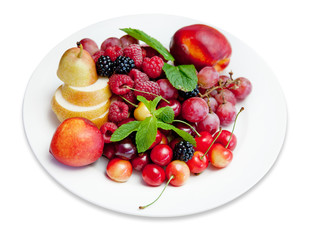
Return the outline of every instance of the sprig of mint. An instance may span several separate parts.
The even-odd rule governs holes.
[[[190,134],[171,125],[174,119],[174,113],[171,107],[166,107],[160,108],[156,110],[156,106],[163,97],[157,96],[153,101],[149,101],[142,96],[138,96],[137,99],[141,102],[143,102],[150,112],[151,116],[142,121],[133,121],[128,123],[121,126],[113,133],[111,137],[111,141],[114,142],[121,141],[132,133],[137,131],[135,139],[138,153],[144,152],[149,149],[149,148],[156,139],[157,129],[159,128],[167,130],[173,130],[185,140],[196,146],[196,142],[194,138]]]
[[[198,80],[196,72],[194,65],[184,65],[174,66],[164,62],[163,70],[171,84],[177,89],[187,92],[194,90],[196,88]],[[170,53],[159,41],[140,30],[131,28],[123,28],[119,29],[125,32],[136,39],[140,40],[144,42],[156,50],[167,60],[173,62],[175,59]]]

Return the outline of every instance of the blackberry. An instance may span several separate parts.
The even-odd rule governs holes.
[[[178,92],[180,97],[181,97],[185,100],[190,98],[195,97],[197,96],[199,92],[198,88],[198,84],[195,89],[189,92],[185,92],[180,90]]]
[[[173,159],[176,160],[180,160],[186,162],[192,158],[194,154],[194,148],[192,144],[186,141],[181,141],[175,145],[173,152]]]
[[[110,58],[109,56],[100,56],[97,61],[96,64],[97,74],[100,76],[106,77],[110,77],[114,72],[115,66],[113,62]]]
[[[126,74],[130,72],[130,70],[134,68],[135,66],[134,60],[128,57],[122,56],[118,56],[114,63],[115,67],[115,73],[122,74]]]

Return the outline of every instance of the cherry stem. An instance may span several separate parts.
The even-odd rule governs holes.
[[[144,209],[149,206],[155,203],[161,196],[165,190],[167,186],[168,186],[170,182],[170,181],[176,176],[172,175],[171,176],[167,182],[164,188],[161,192],[159,196],[152,202],[144,206],[139,206],[139,209]]]
[[[179,122],[184,124],[188,126],[196,133],[198,137],[201,137],[201,133],[200,135],[197,130],[192,126],[188,123],[184,121],[180,120],[173,120],[173,122]]]
[[[136,108],[139,106],[131,102],[125,98],[123,96],[119,95],[122,99]]]
[[[143,93],[152,95],[157,97],[160,95],[157,95],[153,93],[147,92],[140,90],[135,89],[128,86],[125,87],[131,90]],[[169,104],[170,104],[170,102],[164,98],[160,96],[162,98],[162,100],[163,100]]]
[[[239,115],[244,109],[244,107],[241,107],[241,108],[236,116],[235,120],[234,121],[232,132],[231,131],[230,137],[225,147],[226,149],[229,145],[230,141],[231,141],[234,130],[235,129],[236,121]]]
[[[83,45],[79,42],[77,42],[77,46],[80,48],[80,52],[79,52],[77,57],[80,58],[81,58],[83,50]]]
[[[222,131],[222,129],[220,126],[219,131],[217,135],[212,142],[205,153],[204,154],[204,155],[200,157],[201,160],[205,157],[208,152],[215,142],[220,135]]]

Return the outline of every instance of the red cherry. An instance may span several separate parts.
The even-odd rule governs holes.
[[[168,138],[163,134],[162,133],[162,138],[159,144],[169,144]]]
[[[173,150],[175,146],[178,142],[182,141],[182,139],[180,138],[176,138],[172,140],[169,144],[172,150]]]
[[[103,155],[110,160],[114,158],[115,154],[115,148],[114,143],[107,143],[109,144],[105,144],[103,150]]]
[[[129,138],[125,138],[124,140],[115,143],[115,156],[116,156],[125,160],[129,160],[133,159],[136,155],[137,151],[135,146]]]
[[[146,165],[150,163],[150,159],[149,154],[148,152],[144,152],[144,153],[137,154],[139,155],[132,160],[131,161],[133,168],[138,171],[142,171],[142,170]]]
[[[160,95],[164,98],[168,100],[172,99],[176,99],[178,96],[178,90],[172,86],[172,85],[168,79],[158,79],[157,82],[160,88]]]
[[[215,142],[215,143],[219,143],[223,145],[225,148],[227,144],[228,144],[227,148],[231,150],[232,151],[234,150],[237,144],[237,140],[236,135],[227,130],[222,130],[221,134],[218,137]],[[217,136],[219,132],[217,132],[213,135],[216,136]],[[229,141],[229,144],[228,143]]]
[[[143,168],[142,173],[142,177],[145,183],[146,183],[151,186],[158,186],[162,184],[165,180],[166,176],[165,177],[165,172],[163,168],[155,164],[148,164]]]
[[[150,157],[152,161],[160,166],[165,166],[169,163],[171,162],[173,156],[173,152],[169,145],[163,144],[161,144],[154,147],[151,152]]]
[[[206,155],[202,152],[198,151],[196,151],[191,159],[186,162],[189,168],[191,173],[200,173],[204,171],[207,167],[209,163],[209,160],[208,160]]]
[[[129,161],[117,158],[113,158],[115,159],[110,160],[107,166],[106,171],[107,175],[114,181],[121,182],[125,182],[129,179],[132,174],[132,166],[130,162]]]
[[[168,185],[170,184],[174,186],[180,186],[184,184],[186,182],[190,175],[190,171],[188,166],[187,165],[184,161],[176,160],[171,162],[170,162],[166,168],[166,175],[168,178],[168,180],[164,188],[161,192],[159,196],[152,202],[146,205],[138,207],[140,208],[138,209],[143,209],[153,204],[160,198],[162,194],[165,190]],[[147,165],[144,169],[143,171],[147,171],[145,169],[150,165]],[[158,165],[153,164],[156,166]]]
[[[180,115],[181,111],[181,104],[178,100],[174,99],[169,100],[169,103],[168,103],[164,101],[160,101],[159,106],[158,104],[158,108],[167,107],[167,106],[171,107],[174,112],[174,116],[177,117]]]
[[[162,135],[160,131],[158,129],[157,132],[155,140],[151,146],[150,145],[149,149],[155,148],[154,147],[159,144],[162,139]]]
[[[196,142],[196,147],[194,147],[195,151],[199,151],[205,153],[208,149],[212,143],[213,142],[213,138],[211,134],[208,132],[205,131],[200,133],[201,136],[195,138]]]
[[[170,184],[174,186],[181,186],[186,182],[190,175],[190,170],[186,163],[183,161],[177,160],[173,160],[175,161],[170,162],[166,168],[166,172],[167,180],[168,178],[170,180]]]
[[[210,161],[213,166],[217,168],[223,168],[227,166],[232,160],[233,159],[233,155],[232,151],[226,148],[222,145],[218,143],[216,143],[210,148],[209,153],[209,155]]]

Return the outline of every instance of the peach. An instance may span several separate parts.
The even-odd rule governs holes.
[[[225,69],[228,65],[230,61],[230,57],[232,52],[231,46],[229,42],[223,34],[214,28],[206,25],[200,24],[196,24],[192,25],[186,26],[180,29],[174,34],[170,43],[170,51],[174,58],[177,65],[184,64],[193,64],[199,72],[204,66],[213,66],[217,71],[221,71]]]
[[[50,148],[50,152],[54,157],[58,161],[66,165],[76,167],[85,166],[90,164],[94,162],[99,159],[103,152],[104,143],[102,134],[95,124],[94,124],[89,120],[85,118],[77,117],[73,117],[65,120],[59,125],[55,132],[51,141]]]

